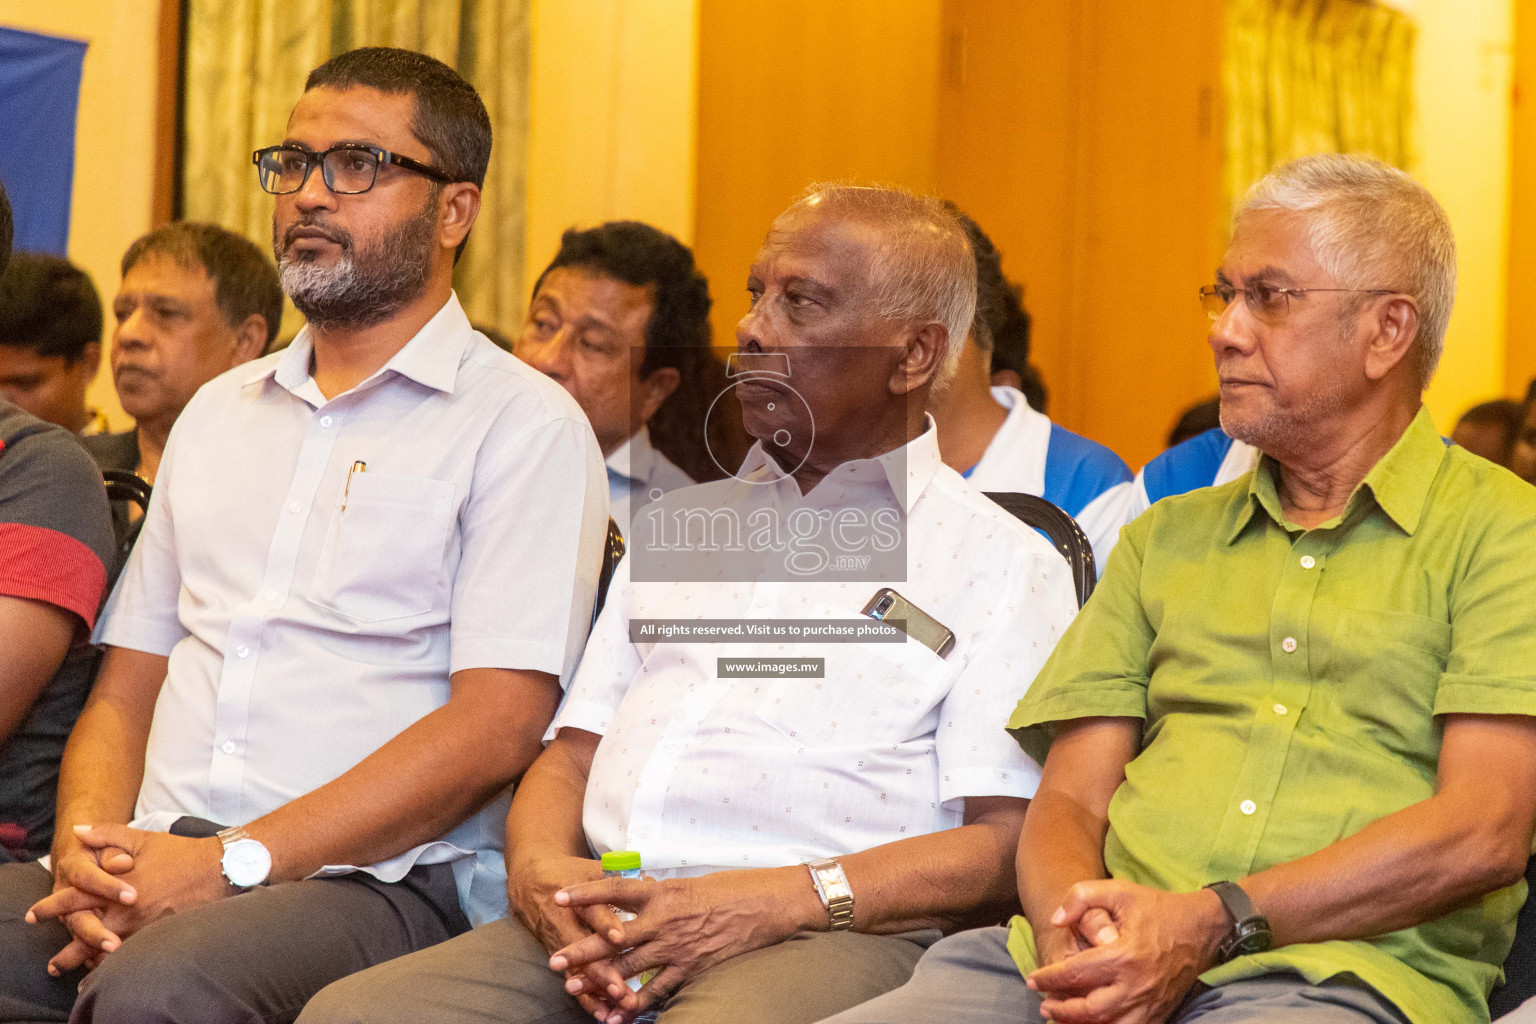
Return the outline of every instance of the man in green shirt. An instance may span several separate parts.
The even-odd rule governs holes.
[[[838,1024],[915,1024],[932,1021],[1163,1024],[1254,1022],[1459,1024],[1488,1021],[1486,1001],[1512,940],[1536,813],[1536,492],[1507,472],[1442,442],[1419,399],[1437,363],[1454,293],[1455,247],[1444,211],[1409,176],[1368,160],[1317,156],[1285,166],[1257,185],[1244,204],[1215,286],[1203,290],[1221,389],[1223,428],[1265,453],[1256,469],[1234,483],[1164,500],[1125,529],[1096,592],[1019,705],[1008,727],[1045,769],[1026,819],[1017,864],[1024,916],[1005,927],[961,933],[932,947],[907,986],[833,1019]]]

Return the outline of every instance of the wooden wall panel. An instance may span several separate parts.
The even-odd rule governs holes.
[[[1220,207],[1218,116],[1220,0],[1172,0],[1151,6],[1104,0],[1038,0],[1026,5],[1000,0],[949,0],[943,25],[952,50],[963,39],[963,75],[946,74],[941,99],[940,187],[978,220],[1004,251],[1004,271],[1026,284],[1028,305],[1035,317],[1035,360],[1048,380],[1052,418],[1117,450],[1135,468],[1156,454],[1179,411],[1214,392],[1215,380],[1195,291],[1211,280],[1225,240],[1225,219]]]
[[[821,177],[889,182],[941,192],[974,216],[1003,249],[1005,271],[1024,284],[1036,325],[1035,360],[1048,380],[1054,418],[1113,447],[1135,466],[1154,456],[1178,411],[1215,390],[1196,289],[1211,279],[1223,240],[1215,97],[1219,70],[1220,0],[1172,0],[1153,6],[1110,0],[927,0],[749,5],[741,0],[702,0],[696,246],[716,300],[716,344],[728,345],[746,304],[741,282],[771,219],[807,182]]]
[[[1530,383],[1536,379],[1536,0],[1515,0],[1514,89],[1511,122],[1511,187],[1509,240],[1506,375],[1508,394],[1521,397]]]
[[[940,0],[779,0],[771,5],[734,0],[701,0],[696,252],[715,301],[713,320],[716,346],[734,347],[734,327],[746,309],[745,273],[774,217],[811,181],[830,179],[890,183],[927,190],[934,187]]]

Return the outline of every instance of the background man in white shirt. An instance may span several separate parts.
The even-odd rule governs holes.
[[[614,221],[587,230],[566,230],[558,252],[535,284],[523,331],[513,346],[517,356],[556,380],[574,396],[591,422],[606,460],[612,517],[627,537],[632,511],[661,494],[692,483],[710,468],[703,442],[707,395],[701,404],[697,391],[713,376],[705,372],[711,362],[708,283],[696,267],[691,250],[666,233],[637,221]],[[681,469],[675,459],[691,462]]]
[[[290,1020],[310,994],[341,975],[447,938],[504,910],[501,840],[507,785],[531,763],[585,634],[601,553],[606,507],[597,442],[570,396],[472,331],[450,287],[454,257],[474,223],[491,144],[489,120],[475,91],[443,63],[405,50],[365,49],[338,56],[311,74],[282,144],[256,156],[262,186],[276,195],[273,242],[284,286],[310,324],[287,350],[223,374],[198,392],[172,430],[141,537],[97,633],[109,651],[64,757],[52,878],[39,867],[5,868],[0,880],[0,1010],[7,1019],[198,1023]],[[36,902],[23,925],[13,910],[27,892]]]
[[[673,492],[648,506],[553,727],[553,740],[522,783],[508,822],[512,918],[329,987],[308,1006],[301,1022],[531,1022],[626,1021],[668,999],[663,1024],[812,1022],[904,980],[925,944],[968,921],[995,920],[1010,900],[1012,849],[1039,772],[1001,729],[1013,687],[1027,685],[1076,608],[1067,566],[1048,544],[943,466],[925,403],[934,381],[950,371],[974,312],[975,268],[959,225],[935,202],[888,190],[829,186],[814,190],[777,219],[748,278],[754,305],[738,326],[738,364],[785,368],[741,372],[737,389],[748,431],[760,439],[734,477]],[[831,625],[870,624],[861,609],[887,585],[953,633],[955,645],[754,641],[732,645],[630,639],[644,619],[810,620]],[[696,513],[713,529],[785,521],[802,544],[785,553],[753,540],[743,558],[762,571],[741,575],[734,541],[680,555],[649,526]],[[871,551],[872,530],[837,528],[871,514],[896,523],[906,548],[896,565],[874,559],[879,572],[837,574],[841,549]],[[742,678],[716,664],[725,655],[757,661],[783,655],[821,658],[824,678]],[[602,880],[594,852],[637,849],[654,881]],[[620,980],[661,969],[637,997]],[[785,571],[791,557],[818,552],[837,557]],[[620,927],[608,904],[639,915]]]

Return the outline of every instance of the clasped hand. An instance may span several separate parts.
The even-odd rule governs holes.
[[[599,861],[567,855],[520,859],[509,867],[508,892],[511,908],[546,951],[551,952],[590,936],[599,941],[607,938],[607,950],[616,955],[622,948],[620,922],[607,904],[579,907],[557,905],[554,896],[565,887],[603,878]],[[621,998],[627,995],[629,1007],[635,1002],[622,976],[604,959],[581,968],[564,969],[566,991],[577,999],[584,1010],[602,1022],[621,1010]]]
[[[1113,879],[1075,884],[1046,927],[1035,930],[1043,965],[1026,978],[1028,986],[1042,995],[1041,1015],[1058,1024],[1163,1024],[1189,992],[1201,973],[1214,964],[1216,951],[1230,924],[1218,898],[1206,889],[1177,895]]]
[[[551,970],[589,972],[603,962],[622,980],[654,969],[658,972],[637,992],[631,992],[622,981],[610,982],[605,993],[613,1009],[604,1024],[626,1024],[638,1014],[654,1008],[687,981],[728,958],[785,940],[800,927],[793,914],[794,899],[785,899],[784,876],[773,869],[721,872],[696,878],[649,881],[612,878],[571,886],[554,893],[555,904],[577,910],[614,906],[637,915],[605,933],[598,931],[558,949],[550,959]]]
[[[222,844],[216,839],[191,839],[115,825],[75,826],[75,840],[53,862],[54,892],[31,907],[25,917],[30,923],[59,918],[71,932],[72,940],[48,963],[48,973],[57,976],[82,966],[93,967],[138,929],[161,916],[219,900],[231,891],[220,870]]]

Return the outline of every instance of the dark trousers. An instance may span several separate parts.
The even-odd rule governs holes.
[[[0,1022],[98,1022],[104,1024],[285,1024],[294,1020],[311,996],[330,983],[358,971],[443,941],[467,930],[450,865],[419,866],[398,883],[386,884],[361,873],[264,887],[154,922],[131,936],[95,970],[55,979],[46,974],[46,962],[70,940],[66,929],[55,921],[31,926],[23,920],[28,907],[51,892],[52,876],[37,863],[0,864]]]

